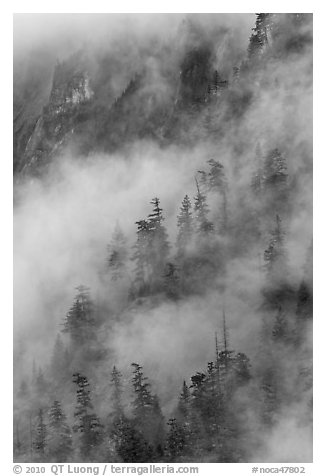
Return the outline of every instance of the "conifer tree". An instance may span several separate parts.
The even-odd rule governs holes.
[[[167,297],[172,298],[170,299],[176,300],[179,298],[180,286],[180,276],[179,267],[173,263],[168,262],[165,269],[164,280],[165,278],[164,284],[165,290]]]
[[[178,412],[180,416],[184,421],[188,421],[189,416],[190,412],[190,393],[189,388],[184,380],[183,384],[182,391],[179,397],[178,408]]]
[[[108,247],[108,252],[107,265],[110,272],[112,280],[116,281],[123,277],[125,271],[127,258],[126,239],[118,223],[113,234],[112,239]]]
[[[150,234],[150,246],[149,251],[150,255],[149,259],[151,270],[151,279],[152,285],[155,289],[155,283],[161,284],[164,271],[167,262],[170,246],[168,240],[167,230],[163,224],[164,219],[163,214],[163,209],[161,208],[159,199],[156,197],[150,202],[153,206],[153,212],[148,217],[148,222]]]
[[[227,231],[228,225],[228,216],[227,193],[227,179],[225,174],[224,167],[221,163],[213,159],[207,160],[210,167],[207,177],[208,177],[208,191],[219,194],[222,198],[222,202],[220,210],[219,225],[219,232],[224,235]]]
[[[80,450],[82,454],[89,458],[94,450],[103,440],[103,433],[102,426],[97,415],[93,411],[93,405],[91,401],[91,397],[88,379],[79,373],[73,374],[73,381],[77,386],[77,392],[76,397],[77,401],[74,414],[76,422],[73,428],[74,431],[80,433]]]
[[[146,416],[146,415],[151,409],[153,405],[153,397],[150,390],[150,386],[147,380],[143,373],[143,369],[140,365],[136,363],[132,363],[133,370],[133,374],[132,383],[133,384],[135,397],[133,403],[134,414],[135,418],[141,422]]]
[[[163,417],[157,396],[152,394],[148,380],[143,373],[143,369],[138,363],[132,363],[133,371],[133,376],[132,381],[135,397],[132,403],[133,408],[134,420],[136,429],[140,431],[153,448],[156,456],[159,456],[162,450],[164,434],[163,423]]]
[[[135,248],[135,252],[132,258],[135,262],[135,283],[139,290],[140,294],[148,292],[150,268],[149,267],[149,256],[150,236],[150,232],[149,223],[145,220],[141,220],[136,222],[137,226],[137,241],[134,247]]]
[[[280,149],[275,148],[268,152],[265,158],[263,174],[264,174],[264,183],[266,188],[272,190],[279,192],[284,191],[287,186],[288,177],[286,160],[285,159],[279,150]]]
[[[122,385],[121,378],[122,380],[122,375],[116,367],[117,366],[113,366],[112,372],[111,375],[111,381],[113,388],[112,396],[112,400],[113,414],[115,419],[119,419],[123,414],[122,397]]]
[[[153,448],[144,437],[141,431],[139,431],[131,421],[126,418],[122,418],[119,425],[116,426],[115,431],[113,435],[113,439],[115,443],[117,453],[122,460],[127,463],[144,463],[153,461]]]
[[[169,431],[167,435],[166,442],[166,453],[169,458],[169,461],[174,461],[183,454],[185,447],[186,443],[186,439],[185,430],[183,426],[179,424],[175,418],[170,418],[167,423],[169,427]]]
[[[72,452],[72,436],[70,428],[66,420],[66,416],[62,409],[59,401],[55,400],[49,410],[48,415],[49,422],[48,427],[48,450],[51,461],[58,462],[64,462],[68,460]]]
[[[264,255],[265,267],[267,271],[271,277],[277,276],[285,278],[286,264],[285,239],[285,232],[284,232],[281,219],[279,215],[276,215],[276,224],[275,228],[271,231],[271,238],[269,242],[268,248],[265,250]]]
[[[178,232],[176,245],[177,247],[177,254],[179,257],[184,255],[188,247],[191,243],[192,238],[193,234],[193,220],[191,208],[192,208],[190,199],[186,194],[181,204],[180,212],[177,218],[177,222]]]
[[[45,461],[45,452],[47,444],[46,438],[47,436],[47,430],[46,426],[44,422],[43,410],[39,408],[39,412],[37,418],[34,432],[33,445],[35,452],[40,460],[41,461]]]
[[[195,200],[194,209],[194,216],[195,220],[196,232],[199,238],[206,238],[214,231],[214,227],[212,222],[208,218],[209,212],[209,208],[207,204],[207,199],[206,195],[201,192],[197,180],[195,180],[197,188],[197,194],[194,199]]]
[[[80,347],[87,343],[91,342],[95,337],[95,329],[96,323],[94,313],[94,306],[90,296],[89,288],[81,285],[76,288],[77,292],[72,306],[68,312],[65,319],[63,332],[68,333],[72,342],[73,346]]]

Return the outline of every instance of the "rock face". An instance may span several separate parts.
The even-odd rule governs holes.
[[[16,175],[39,174],[69,147],[70,151],[79,156],[100,152],[112,152],[137,140],[152,139],[163,145],[175,140],[184,141],[193,120],[193,112],[203,107],[214,95],[219,96],[227,88],[228,82],[219,76],[214,67],[214,42],[195,43],[181,47],[176,56],[174,45],[166,46],[172,51],[160,50],[151,51],[150,44],[136,68],[132,69],[118,53],[110,54],[90,54],[88,50],[79,51],[64,61],[53,65],[52,79],[47,97],[38,97],[39,85],[35,82],[24,101],[15,91],[15,114],[17,126],[14,130],[14,171]],[[20,109],[29,110],[32,106],[29,100],[32,96],[35,110],[21,118]],[[113,88],[111,83],[119,83],[121,66],[126,69],[121,80],[120,88]],[[179,58],[171,64],[168,59],[169,54]],[[21,88],[24,93],[24,83]]]
[[[154,140],[161,146],[173,143],[195,145],[197,140],[213,132],[216,138],[222,135],[224,126],[230,118],[239,118],[249,106],[261,79],[265,66],[271,61],[300,53],[306,46],[311,44],[310,25],[311,17],[297,14],[259,14],[249,42],[248,52],[244,51],[241,63],[238,58],[229,78],[216,69],[219,42],[223,44],[225,33],[207,32],[201,26],[194,23],[185,23],[176,40],[159,46],[150,43],[138,50],[136,62],[129,50],[118,45],[113,52],[93,51],[86,47],[58,64],[43,55],[38,64],[35,60],[36,55],[28,60],[30,70],[26,78],[19,79],[20,70],[14,71],[14,174],[39,174],[69,147],[70,152],[81,157],[94,153],[113,152],[139,140],[147,139]],[[268,83],[269,78],[265,76],[264,81]]]
[[[53,81],[49,99],[36,123],[33,131],[26,145],[21,163],[21,172],[27,173],[48,164],[54,154],[59,153],[63,146],[67,145],[68,140],[74,132],[75,126],[82,121],[82,111],[90,105],[94,94],[90,85],[90,81],[88,73],[80,63],[79,58],[74,57],[70,60],[56,65],[53,76]]]

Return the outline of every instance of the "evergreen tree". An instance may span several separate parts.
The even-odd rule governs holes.
[[[123,277],[125,272],[127,256],[126,239],[118,223],[113,234],[112,239],[108,247],[108,252],[107,265],[110,272],[112,280],[116,281]]]
[[[268,152],[265,158],[263,174],[264,174],[264,183],[266,188],[280,192],[285,190],[287,186],[288,177],[286,160],[282,155],[279,149],[275,148]]]
[[[41,409],[40,409],[38,414],[34,431],[33,446],[36,454],[37,454],[40,461],[45,461],[45,452],[47,444],[46,438],[47,436],[47,430],[46,426],[44,422],[43,410]]]
[[[166,453],[169,458],[169,461],[173,462],[174,461],[183,454],[184,449],[186,444],[186,439],[185,430],[183,426],[179,424],[175,418],[170,418],[167,424],[169,427],[169,431],[167,435],[166,442]]]
[[[133,376],[132,381],[135,397],[132,403],[135,424],[135,428],[140,431],[153,449],[156,458],[162,456],[164,432],[163,425],[163,417],[157,396],[152,394],[147,377],[144,376],[142,367],[136,363],[132,363],[133,371]]]
[[[94,315],[94,306],[90,296],[89,289],[86,287],[81,285],[76,288],[78,292],[75,297],[74,302],[67,314],[65,319],[63,332],[68,333],[70,336],[73,346],[80,347],[91,342],[95,337],[95,329],[96,323]]]
[[[134,388],[135,398],[133,402],[133,406],[134,414],[135,418],[140,422],[144,420],[148,412],[151,412],[153,404],[153,397],[150,390],[150,386],[147,380],[143,373],[143,369],[140,365],[136,363],[132,363],[133,370],[133,374],[132,383]]]
[[[197,236],[198,234],[199,239],[206,238],[214,231],[214,227],[212,222],[208,218],[209,212],[209,208],[207,204],[207,199],[206,195],[201,192],[197,181],[196,179],[197,193],[194,199],[195,200],[194,209],[194,214]]]
[[[49,425],[48,426],[48,450],[51,461],[56,462],[67,462],[72,452],[72,436],[70,428],[67,423],[66,418],[59,401],[55,400],[50,408],[48,412]]]
[[[112,403],[114,419],[119,419],[123,415],[122,396],[122,381],[121,383],[122,375],[117,369],[115,365],[112,370],[111,377],[111,382],[113,387],[112,398]]]
[[[153,448],[144,437],[142,433],[135,426],[131,421],[124,417],[123,417],[115,427],[113,438],[116,448],[117,453],[122,460],[127,463],[144,463],[153,461]]]
[[[189,388],[184,380],[183,384],[182,391],[179,397],[178,407],[177,410],[180,415],[180,417],[184,422],[188,422],[188,420],[190,413],[190,393]]]
[[[165,290],[167,297],[172,298],[170,299],[176,300],[179,298],[180,286],[180,275],[178,266],[173,263],[167,263],[164,276],[165,280],[164,284]]]
[[[103,441],[103,431],[98,416],[93,411],[93,405],[92,405],[88,379],[79,373],[73,374],[73,381],[77,386],[77,402],[74,414],[76,422],[73,428],[74,431],[80,433],[80,448],[81,454],[87,458],[91,457],[93,450]]]
[[[276,215],[276,224],[275,228],[271,231],[271,238],[269,242],[268,248],[265,250],[264,255],[265,267],[271,278],[277,279],[278,276],[283,279],[285,278],[286,266],[285,238],[285,232],[284,232],[281,219],[279,215]]]
[[[227,181],[223,165],[219,162],[213,159],[208,160],[208,164],[210,168],[207,177],[208,191],[212,192],[221,196],[222,200],[220,211],[220,217],[218,217],[219,227],[219,232],[223,234],[226,233],[228,225],[227,196]]]
[[[163,209],[161,208],[159,199],[155,197],[151,202],[153,206],[153,212],[148,217],[148,222],[150,234],[150,246],[149,251],[150,255],[149,260],[151,268],[151,287],[155,289],[156,285],[160,286],[164,272],[168,257],[170,246],[168,242],[168,237],[166,229],[163,223],[164,219],[163,214]]]
[[[147,293],[149,285],[149,276],[150,272],[149,265],[149,256],[150,236],[150,232],[149,223],[145,220],[141,220],[136,222],[137,226],[137,241],[134,247],[135,248],[135,252],[132,258],[135,262],[136,267],[135,270],[135,284],[138,288],[139,294]]]
[[[227,182],[224,170],[224,166],[219,162],[213,159],[209,159],[208,162],[210,169],[208,173],[208,186],[210,191],[217,191],[222,193],[226,190],[227,186]]]
[[[176,245],[177,247],[177,254],[179,257],[184,255],[188,247],[191,243],[192,238],[193,234],[193,219],[191,209],[192,208],[190,199],[186,194],[181,204],[180,212],[177,218],[177,222],[178,232]]]

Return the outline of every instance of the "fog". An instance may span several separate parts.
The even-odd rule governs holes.
[[[188,194],[192,201],[196,193],[195,177],[206,165],[208,159],[214,158],[224,165],[228,181],[228,204],[232,224],[245,223],[248,210],[255,205],[249,191],[251,178],[256,167],[255,148],[258,141],[265,151],[278,146],[286,158],[291,188],[291,213],[285,224],[289,266],[293,285],[298,287],[302,278],[312,235],[312,181],[311,146],[312,142],[311,71],[311,55],[309,49],[305,54],[292,56],[288,61],[274,60],[265,68],[266,81],[241,119],[234,117],[222,126],[223,133],[218,140],[213,136],[199,139],[195,147],[171,143],[164,147],[152,140],[135,140],[129,147],[110,153],[92,153],[87,157],[77,157],[68,145],[60,158],[55,158],[45,176],[38,178],[22,177],[15,186],[14,229],[14,315],[15,347],[20,348],[22,336],[26,336],[26,358],[22,368],[17,369],[15,377],[18,381],[21,374],[31,372],[33,360],[46,367],[49,363],[55,338],[75,295],[75,288],[80,284],[89,285],[94,302],[105,301],[117,313],[119,288],[103,276],[108,245],[117,222],[126,235],[130,256],[136,240],[136,221],[151,213],[150,200],[156,196],[160,198],[173,255],[177,231],[176,220],[183,197]],[[245,252],[228,260],[224,282],[226,291],[210,290],[203,296],[190,296],[176,303],[166,300],[126,307],[112,324],[105,344],[113,356],[112,361],[128,376],[131,361],[142,364],[162,402],[162,409],[167,415],[172,412],[183,380],[188,380],[195,371],[205,370],[207,362],[214,359],[216,331],[222,344],[222,312],[225,307],[231,348],[253,359],[258,351],[262,319],[269,313],[261,309],[263,276],[258,259],[267,248],[273,217],[263,237]],[[163,103],[175,94],[162,73],[178,62],[187,42],[195,43],[199,39],[179,36],[182,45],[166,64],[145,54],[153,40],[156,51],[173,40],[182,27],[183,14],[157,15],[16,14],[14,18],[14,52],[17,62],[24,62],[31,51],[39,48],[50,53],[52,65],[84,46],[86,50],[116,52],[130,50],[123,59],[124,71],[116,70],[111,84],[114,91],[121,91],[137,67],[137,60],[148,66],[144,91],[154,88]],[[201,32],[205,31],[208,39],[221,38],[215,49],[214,66],[228,76],[244,57],[255,18],[253,14],[200,14],[196,20]],[[283,461],[307,462],[311,460],[310,423],[303,427],[298,423],[304,404],[299,402],[289,409],[285,407],[280,423],[268,434],[262,433],[263,446],[251,460],[260,462]],[[134,264],[129,262],[128,275],[132,280]],[[288,374],[298,365],[290,359]],[[248,409],[248,419],[256,426],[255,418]],[[220,205],[218,201],[209,203],[213,211]],[[196,126],[200,129],[203,119],[199,116]],[[241,249],[240,238],[232,238]],[[255,90],[255,84],[247,84],[248,89]],[[307,337],[308,350],[312,344]]]

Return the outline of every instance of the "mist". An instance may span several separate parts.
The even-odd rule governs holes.
[[[166,418],[173,417],[184,379],[191,385],[190,377],[197,371],[205,372],[207,363],[214,360],[216,333],[218,346],[223,348],[223,309],[226,315],[229,349],[245,354],[251,360],[255,382],[250,384],[247,396],[235,400],[242,406],[248,398],[244,419],[262,440],[258,450],[250,449],[250,462],[308,462],[312,459],[309,417],[301,422],[311,395],[305,390],[294,404],[285,399],[294,393],[296,379],[287,384],[276,424],[269,430],[260,423],[249,399],[266,367],[254,363],[262,347],[262,334],[271,324],[277,308],[267,305],[264,290],[269,285],[261,263],[275,223],[275,215],[281,213],[286,234],[288,281],[294,290],[298,290],[306,272],[308,251],[312,240],[312,111],[311,50],[309,46],[283,57],[281,53],[288,38],[278,37],[273,54],[267,52],[262,73],[256,65],[233,85],[231,92],[194,113],[187,109],[180,81],[183,57],[203,44],[210,50],[210,65],[232,84],[233,67],[245,64],[249,37],[255,25],[255,14],[140,14],[15,14],[14,54],[16,72],[25,71],[17,83],[17,97],[24,97],[23,110],[28,111],[29,99],[24,86],[38,75],[27,66],[38,50],[48,55],[48,61],[40,66],[41,88],[36,92],[37,102],[25,117],[33,117],[29,141],[23,137],[16,175],[14,194],[14,351],[25,356],[15,369],[15,383],[29,377],[35,362],[48,374],[51,363],[53,345],[76,294],[76,287],[82,284],[88,287],[102,318],[101,344],[109,356],[104,366],[99,366],[90,377],[95,387],[100,415],[104,417],[106,410],[100,391],[110,378],[110,369],[115,364],[129,381],[131,362],[142,364]],[[178,216],[183,198],[187,194],[193,203],[197,192],[196,183],[210,158],[223,164],[227,182],[229,234],[218,236],[215,241],[225,262],[205,291],[186,295],[174,302],[161,293],[129,300],[127,291],[134,279],[135,263],[131,260],[136,243],[136,222],[152,213],[151,200],[159,196],[170,246],[170,261],[177,252]],[[35,125],[51,98],[55,63],[69,64],[71,55],[83,51],[95,105],[105,97],[110,105],[124,95],[132,78],[142,70],[142,84],[128,102],[143,112],[135,121],[151,120],[154,108],[167,108],[179,119],[172,133],[179,134],[177,140],[170,140],[162,125],[155,136],[142,137],[126,132],[117,147],[97,147],[95,127],[86,122],[84,138],[73,130],[47,154],[45,172],[34,174],[38,164],[32,146],[41,136]],[[265,154],[277,147],[286,159],[289,182],[289,202],[285,211],[277,200],[257,200],[250,191],[252,177],[257,167],[257,142]],[[298,362],[295,352],[277,342],[275,349],[268,339],[264,352],[274,355],[276,373],[297,376],[301,366],[308,365],[312,344],[309,320],[305,326],[303,345],[306,362]],[[107,270],[108,246],[118,223],[125,236],[128,252],[125,278],[118,283],[111,280]],[[207,193],[211,219],[219,214],[223,204],[222,196]],[[109,83],[100,83],[100,59],[107,56],[111,65]],[[290,304],[289,326],[295,326],[295,305]],[[245,94],[252,98],[242,112],[229,112],[243,107]],[[87,154],[81,154],[78,147],[84,141],[88,142]],[[288,362],[279,368],[278,349]],[[259,216],[259,234],[254,231],[255,213]],[[207,114],[210,120],[208,133],[205,128]],[[69,349],[69,340],[65,334],[64,343]],[[22,336],[28,336],[23,347]]]

